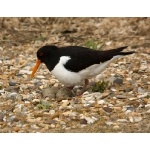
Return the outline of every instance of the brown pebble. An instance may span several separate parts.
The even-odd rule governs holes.
[[[87,120],[85,119],[81,119],[80,122],[80,124],[87,124]]]
[[[111,111],[112,113],[112,108],[107,107],[103,107],[103,111],[104,109],[105,111],[110,113]]]

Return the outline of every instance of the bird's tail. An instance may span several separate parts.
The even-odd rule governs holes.
[[[125,47],[115,48],[117,49],[112,49],[107,51],[109,55],[110,54],[115,56],[116,55],[127,55],[135,53],[134,51],[126,52],[122,52],[124,49],[128,47],[129,46],[123,46]]]

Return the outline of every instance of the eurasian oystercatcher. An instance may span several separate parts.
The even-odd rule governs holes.
[[[62,83],[67,87],[73,87],[76,85],[80,85],[84,83],[82,82],[85,82],[84,87],[86,87],[88,83],[88,79],[93,77],[99,74],[106,69],[107,66],[116,59],[120,57],[134,53],[133,51],[127,52],[122,52],[127,46],[109,50],[105,51],[99,51],[84,47],[76,46],[59,47],[52,45],[48,45],[41,47],[37,52],[37,61],[35,66],[32,72],[31,77],[32,79],[34,75],[38,68],[40,64],[40,63],[44,63],[52,74],[53,75]]]

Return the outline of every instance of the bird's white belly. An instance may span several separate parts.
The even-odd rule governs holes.
[[[78,84],[82,84],[82,80],[81,76],[77,73],[69,71],[64,67],[64,64],[71,58],[67,56],[62,56],[60,59],[59,63],[57,64],[51,72],[58,80],[66,86],[73,86]]]

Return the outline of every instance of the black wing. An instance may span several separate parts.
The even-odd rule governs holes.
[[[121,47],[119,48],[106,51],[101,51],[93,50],[88,48],[76,46],[70,46],[66,47],[60,48],[61,50],[61,55],[68,56],[68,55],[72,58],[63,66],[67,69],[74,72],[78,72],[90,66],[95,64],[99,64],[100,62],[104,62],[109,60],[113,58],[114,56],[119,55],[127,55],[132,53],[134,52],[121,52],[122,50],[126,48],[127,47]]]

